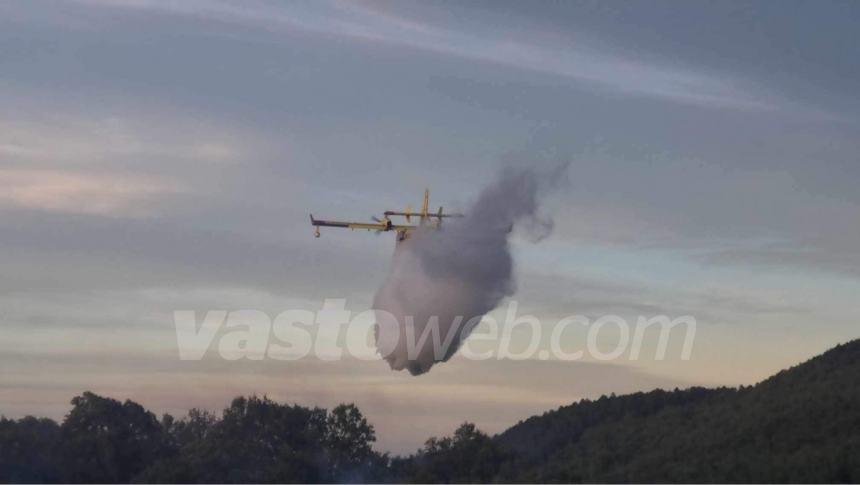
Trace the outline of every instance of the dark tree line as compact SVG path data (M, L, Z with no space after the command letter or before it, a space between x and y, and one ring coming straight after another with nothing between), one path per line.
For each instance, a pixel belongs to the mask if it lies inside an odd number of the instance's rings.
M544 482L652 482L711 483L860 482L860 339L835 348L807 362L782 372L754 386L733 388L656 391L580 402L524 421L496 437L504 448L514 452L514 460L500 465L495 481Z
M370 446L375 440L374 430L354 405L341 405L329 412L323 409L280 404L265 398L236 398L220 417L195 409L180 420L167 415L160 419L133 401L121 402L87 392L72 400L72 409L61 424L45 419L0 420L0 480L7 482L74 482L117 483L140 482L304 482L379 481L387 466L387 456L375 453Z
M86 392L72 400L72 409L60 425L50 419L27 417L16 421L0 417L0 482L29 483L40 482L95 483L297 483L436 481L471 482L490 481L503 455L498 444L471 424L465 423L451 437L433 438L411 458L392 458L371 449L376 439L374 429L354 404L342 404L331 410L276 403L264 397L238 397L219 416L194 408L181 420L165 414L161 419L129 399L123 402Z
M860 482L860 341L853 341L751 387L657 391L583 401L533 417L492 438L466 422L449 437L431 438L413 455L395 458L372 450L376 432L354 404L343 404L331 410L276 403L264 397L238 397L218 416L195 408L179 420L167 414L160 419L133 401L121 402L87 392L72 400L72 408L62 423L29 417L18 420L0 419L0 482L202 483L339 482L483 483L500 482Z

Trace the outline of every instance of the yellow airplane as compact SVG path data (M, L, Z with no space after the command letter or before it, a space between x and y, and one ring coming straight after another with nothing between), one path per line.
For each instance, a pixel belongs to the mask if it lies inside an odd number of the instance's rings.
M413 212L409 204L404 212L394 211L384 211L382 219L372 217L374 223L334 221L315 219L311 213L310 220L315 229L314 233L315 237L320 238L320 227L333 227L354 229L363 229L380 233L386 231L396 231L398 242L407 239L409 231L425 226L437 228L441 225L443 218L456 217L463 217L463 214L443 214L443 207L439 207L438 212L429 213L429 189L425 189L421 212ZM394 224L389 216L404 216L408 224L412 217L419 217L418 225L400 224Z

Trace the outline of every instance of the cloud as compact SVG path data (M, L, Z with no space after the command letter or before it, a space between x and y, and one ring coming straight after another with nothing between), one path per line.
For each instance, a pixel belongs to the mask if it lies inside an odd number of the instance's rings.
M154 0L77 0L83 5L120 8L132 11L152 11L251 26L271 32L288 31L308 32L422 50L428 52L558 76L598 88L632 95L652 97L680 103L717 108L752 110L769 110L774 106L767 97L730 75L701 71L691 68L650 63L617 55L588 45L576 37L557 32L549 35L541 31L542 26L533 26L533 30L518 38L502 27L495 29L482 25L480 31L463 24L458 29L404 17L371 4L360 2L325 1L302 3L286 3L276 7L269 4L247 2L240 4L218 1L198 1L174 2Z
M235 134L196 120L165 114L156 117L145 115L99 116L94 109L73 113L32 113L36 110L57 109L36 104L26 112L18 114L16 119L0 119L0 162L33 165L91 165L101 163L113 164L146 158L150 161L168 159L210 163L227 163L243 155Z
M761 244L756 247L734 248L714 251L699 255L699 260L708 265L721 266L751 267L780 270L809 270L840 275L852 278L860 278L860 252L855 245L857 240L846 238L847 244L830 241L803 241Z
M8 116L0 115L0 208L115 217L138 217L154 215L178 196L212 194L219 187L217 181L237 164L256 156L268 146L255 134L183 115L165 107L156 115L141 109L128 108L108 114L78 106L61 106L45 104L26 92L16 101Z
M789 295L746 288L719 285L715 282L701 283L701 287L678 288L674 287L663 288L653 282L649 284L571 275L559 272L537 273L532 271L522 275L523 285L516 297L522 304L520 308L521 313L538 315L548 321L556 321L573 314L582 315L595 319L607 314L619 315L634 319L641 316L669 315L673 317L692 314L700 323L713 324L748 325L754 320L767 318L786 319L807 318L817 308L809 302L791 301Z
M128 174L103 174L81 173L65 170L0 168L0 204L52 212L87 214L109 216L146 214L148 202L164 195L180 192L183 188L175 182L152 176Z

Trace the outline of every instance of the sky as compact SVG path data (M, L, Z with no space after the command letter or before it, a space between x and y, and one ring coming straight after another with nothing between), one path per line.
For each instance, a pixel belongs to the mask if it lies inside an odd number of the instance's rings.
M354 401L377 428L378 450L411 453L429 436L451 433L463 420L495 433L532 414L603 394L698 385L747 385L858 336L860 273L860 45L857 38L860 4L853 2L504 2L313 2L98 0L32 2L0 2L0 414L11 418L32 414L62 419L73 396L87 390L179 415L194 406L217 411L241 393L324 407ZM567 315L693 315L698 323L694 351L687 361L670 352L667 360L470 360L456 357L420 377L391 371L382 360L223 360L213 350L201 361L180 361L173 315L175 310L258 309L272 316L289 309L318 310L326 298L346 298L350 311L366 311L385 276L394 246L393 236L331 230L314 239L307 216L366 221L385 210L418 205L425 186L431 189L431 206L463 211L504 166L551 168L569 161L567 181L544 201L542 212L556 223L550 236L537 244L522 227L512 237L519 309L551 322ZM573 330L564 345L581 346L585 330Z

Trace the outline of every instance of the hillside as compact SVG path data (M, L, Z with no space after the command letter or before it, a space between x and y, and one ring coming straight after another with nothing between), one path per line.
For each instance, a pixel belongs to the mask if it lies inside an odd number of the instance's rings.
M737 389L694 389L670 392L658 391L580 402L522 422L499 435L495 440L515 457L502 466L496 478L507 481L672 482L860 482L860 341L855 340L782 372L754 386Z

